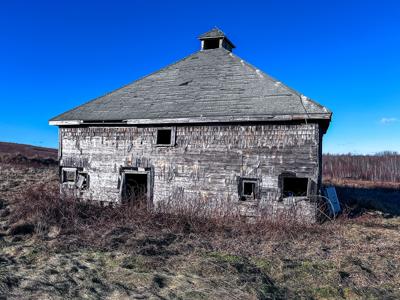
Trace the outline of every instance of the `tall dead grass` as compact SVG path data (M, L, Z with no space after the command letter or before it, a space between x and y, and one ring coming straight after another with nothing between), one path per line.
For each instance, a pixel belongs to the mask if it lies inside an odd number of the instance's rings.
M239 238L276 239L296 238L310 234L322 236L332 229L330 225L303 223L287 214L273 218L263 215L250 219L242 217L239 210L231 203L216 202L212 205L204 201L168 201L160 203L154 209L150 210L129 205L118 205L101 207L97 203L80 201L71 197L61 197L57 185L43 185L28 188L14 202L14 207L10 219L11 223L23 221L34 225L36 233L43 236L53 227L59 228L60 235L74 237L74 242L92 246L103 244L104 233L120 228L128 228L133 231L154 236L161 232L168 232L181 235L193 235L209 238L209 240L228 239L234 240Z

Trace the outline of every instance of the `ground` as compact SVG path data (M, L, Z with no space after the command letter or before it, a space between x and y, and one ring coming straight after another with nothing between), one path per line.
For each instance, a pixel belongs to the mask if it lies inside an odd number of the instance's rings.
M285 299L289 298L304 299L400 299L400 253L397 248L400 243L400 217L384 218L382 214L369 211L355 218L338 220L333 224L315 225L319 228L315 233L311 232L298 235L272 236L268 238L253 236L248 240L245 236L223 236L217 241L195 233L174 232L167 228L151 233L144 233L140 229L122 227L102 232L102 246L79 245L73 242L73 237L61 233L57 226L53 227L44 235L40 233L40 227L31 228L29 224L12 224L9 219L13 209L15 196L29 186L45 182L53 183L57 181L57 166L34 166L3 163L0 167L0 295L9 299L64 299L68 298L99 299Z

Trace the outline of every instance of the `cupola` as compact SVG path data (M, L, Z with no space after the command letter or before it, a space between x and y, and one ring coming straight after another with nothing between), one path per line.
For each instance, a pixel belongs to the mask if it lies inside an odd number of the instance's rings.
M234 44L228 39L224 32L217 28L215 28L199 36L198 38L201 42L201 50L206 50L220 48L224 48L229 51L232 51L233 48L235 48Z

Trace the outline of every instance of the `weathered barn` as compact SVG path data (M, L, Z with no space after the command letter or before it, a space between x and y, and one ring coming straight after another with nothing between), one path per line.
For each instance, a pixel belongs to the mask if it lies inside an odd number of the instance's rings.
M307 198L318 193L321 185L321 166L322 138L328 127L331 119L331 111L281 83L232 53L233 44L221 30L213 29L199 37L201 50L158 71L51 119L49 124L59 126L59 143L60 177L62 190L72 191L84 199L101 201L106 203L142 199L150 206L160 201L173 198L188 201L195 199L217 199L244 206L273 211L293 204L293 197ZM296 205L305 212L312 213L312 202L299 201Z

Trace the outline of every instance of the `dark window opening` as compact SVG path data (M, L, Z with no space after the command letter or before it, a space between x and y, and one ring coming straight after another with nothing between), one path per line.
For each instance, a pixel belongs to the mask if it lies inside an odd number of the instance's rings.
M87 190L89 187L89 178L88 173L84 172L78 172L78 176L76 184L77 187L82 190Z
M124 183L122 193L122 201L129 204L142 207L146 207L147 204L148 178L147 174L129 173L124 173Z
M243 182L243 195L247 196L251 196L254 195L255 189L255 182Z
M219 48L219 39L210 39L208 40L204 40L204 42L203 49L205 50Z
M239 198L241 201L252 200L259 198L258 187L258 180L256 179L240 178L239 183Z
M157 139L156 144L161 145L171 145L172 143L171 139L172 135L172 130L170 129L158 129L157 132Z
M283 180L283 192L282 190L283 197L303 196L307 196L308 184L308 178L292 177L284 177Z
M76 169L72 168L63 168L62 173L62 182L65 183L75 183L76 179Z

